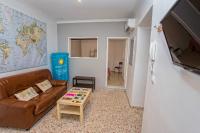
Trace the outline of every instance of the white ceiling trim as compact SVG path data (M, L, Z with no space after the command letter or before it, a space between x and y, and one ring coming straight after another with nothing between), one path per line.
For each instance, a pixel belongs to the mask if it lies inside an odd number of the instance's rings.
M57 21L57 24L61 24L74 23L88 23L103 22L127 22L128 20L128 18L124 18L120 19L95 19L85 20L81 20L67 21Z

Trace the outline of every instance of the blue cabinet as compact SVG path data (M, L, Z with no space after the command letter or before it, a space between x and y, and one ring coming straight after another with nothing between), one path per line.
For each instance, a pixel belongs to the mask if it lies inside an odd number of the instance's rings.
M51 56L51 64L53 79L56 80L69 80L69 54L67 53L53 53Z

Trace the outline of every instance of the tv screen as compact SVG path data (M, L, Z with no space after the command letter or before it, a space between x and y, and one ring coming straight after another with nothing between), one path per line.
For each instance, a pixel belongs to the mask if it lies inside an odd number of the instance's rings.
M195 72L200 74L200 0L179 0L174 6L168 13L161 22L163 29L168 45L171 55L174 64L178 65Z

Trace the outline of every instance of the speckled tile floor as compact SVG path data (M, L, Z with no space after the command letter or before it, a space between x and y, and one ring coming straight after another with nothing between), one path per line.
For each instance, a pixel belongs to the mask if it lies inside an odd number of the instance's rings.
M61 120L57 120L56 113L56 108L54 108L39 121L28 131L8 128L0 128L0 133L56 133L140 133L141 131L142 121L143 109L139 108L130 108L125 92L122 90L103 90L98 89L92 94L91 101L86 107L84 112L85 116L83 125L80 124L78 116L68 115L63 116Z

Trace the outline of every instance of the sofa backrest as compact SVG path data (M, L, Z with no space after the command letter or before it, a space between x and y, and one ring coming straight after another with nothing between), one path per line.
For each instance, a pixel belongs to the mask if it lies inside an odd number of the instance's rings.
M4 98L8 97L14 94L19 91L35 85L37 83L46 79L52 80L51 72L47 69L41 69L43 70L31 71L33 72L24 73L7 77L3 78L0 79L0 100Z

